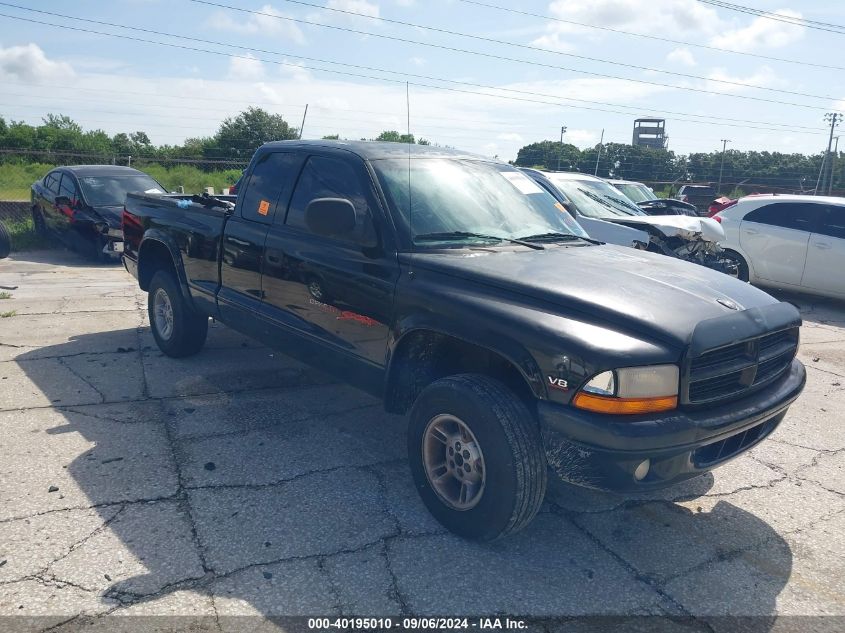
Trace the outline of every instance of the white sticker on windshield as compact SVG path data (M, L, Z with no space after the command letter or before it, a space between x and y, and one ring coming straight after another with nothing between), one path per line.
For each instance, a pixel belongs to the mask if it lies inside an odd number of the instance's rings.
M522 193L527 195L530 194L542 193L543 191L534 181L522 173L517 171L499 171L500 174Z
M150 194L160 194L164 193L164 192L157 188L152 188L147 190L143 193Z

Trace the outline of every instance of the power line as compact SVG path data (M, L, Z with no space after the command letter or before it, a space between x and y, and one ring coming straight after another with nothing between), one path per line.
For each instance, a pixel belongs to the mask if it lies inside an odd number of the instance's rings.
M744 95L728 94L686 86L682 86L589 71L480 51L449 46L345 27L320 23L292 17L284 16L211 2L207 0L190 0L195 2L259 16L288 21L324 28L429 47L527 65L567 71L590 76L615 79L630 82L671 88L721 96L768 101L761 98ZM807 94L726 80L718 80L694 75L690 75L607 60L541 49L545 52L550 52L582 59L653 72L672 74L687 78L724 83L749 88L784 94L789 94L828 101L836 97ZM803 107L813 107L800 104L774 101L770 102ZM455 35L485 39L479 36L450 32ZM531 47L527 45L520 45L497 40L487 40L518 46ZM432 27L406 23L417 28L427 29ZM7 5L34 11L35 10L0 2ZM362 14L354 14L363 17L373 17Z
M587 56L503 40L405 21L369 15L351 10L319 5L301 0L282 0L285 2L348 15L395 24L418 29L507 46L588 61L601 63L649 72L665 74L683 78L700 80L779 93L815 98L831 99L832 97L821 97L811 94L773 88L742 82L723 79L713 79L697 75L638 65L630 63ZM292 19L285 16L275 16L269 13L245 9L207 0L189 0L195 3L285 20Z
M234 54L226 52L193 47L182 44L152 40L124 34L116 34L63 24L58 24L1 13L2 17L59 28L127 40L228 57L268 63L302 70L302 66L293 63ZM577 109L603 112L631 117L635 112L625 112L585 106L577 106L559 101L547 101L530 98L495 94L410 81L412 85L450 92ZM364 66L326 60L320 60L327 63L411 77L517 94L538 96L554 99L562 99L555 95L500 87ZM676 113L705 120L687 119L676 120L712 125L723 125L769 131L784 131L754 125L710 122L719 117L706 116L689 113ZM313 71L374 80L397 84L406 82L396 79L311 66L307 68ZM198 40L195 38L123 25L111 24L118 28L150 32L167 37L177 37L184 40ZM732 95L737 97L813 109L819 108L802 104L790 104L761 98ZM232 44L209 42L217 45L248 50L261 50ZM644 112L634 106L608 104L637 112ZM568 97L563 97L564 100L588 103L602 103ZM62 17L90 22L96 21L55 14ZM288 55L302 59L313 59L300 56ZM769 125L765 122L748 121L748 123L759 123ZM771 125L783 126L787 124L772 123ZM676 114L672 111L663 111L668 114ZM721 118L720 120L729 121L734 119ZM745 120L735 119L738 123Z
M722 1L723 0L697 0L700 2L732 11L744 13L771 20L798 26L840 34L845 34L845 26L831 23L822 22L789 16L784 14L773 13L745 6Z
M778 62L787 63L834 70L845 70L845 67L836 66L802 60L796 60L741 51L663 37L633 32L624 30L565 19L555 16L527 11L476 0L456 0L463 3L515 14L543 19L565 24L639 38L692 47L723 53L733 54Z

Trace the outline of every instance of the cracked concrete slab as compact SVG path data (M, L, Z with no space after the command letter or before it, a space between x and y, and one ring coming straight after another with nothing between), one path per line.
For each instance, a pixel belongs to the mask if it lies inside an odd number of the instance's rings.
M124 424L77 413L48 409L31 409L0 413L0 431L3 437L3 458L0 462L0 520L63 509L143 499L154 499L176 494L177 482L171 449L163 426L155 423Z
M553 514L542 514L524 531L512 538L491 544L469 543L449 534L431 536L398 538L389 543L388 551L401 599L412 612L422 614L464 613L497 613L543 615L606 615L621 614L660 603L662 597L647 584L640 582L618 561L600 548L575 525Z
M0 560L6 561L0 568L0 583L23 579L46 571L54 561L66 556L117 514L120 508L115 506L97 509L70 510L59 514L53 513L5 522L0 522Z
M10 410L40 407L94 404L102 402L102 395L94 386L78 375L60 359L0 361L0 410ZM49 390L44 389L44 384L50 384Z
M284 428L287 424L310 418L320 418L366 407L372 408L380 405L377 400L358 390L345 386L332 386L332 398L325 398L325 387L319 385L281 391L274 389L191 396L165 402L166 413L174 420L174 437L178 439L199 438L215 435L243 433L258 429ZM396 416L399 423L403 423L403 418Z
M273 428L260 429L236 435L217 436L183 441L179 446L183 456L183 471L185 484L190 487L222 485L260 485L288 479L310 472L350 466L362 466L404 457L405 449L401 436L403 425L393 416L377 411L371 406L357 411L282 422Z
M278 353L266 350L212 348L203 350L200 354L190 358L178 359L167 357L157 350L144 352L144 370L147 377L148 393L154 397L169 397L273 388L289 389L332 382L328 377Z
M193 489L187 492L196 519L198 536L205 551L208 565L217 573L225 573L256 563L271 562L296 556L316 556L357 549L396 532L396 528L384 509L376 476L361 469L341 469L330 472L310 474L277 486L259 487Z
M126 505L110 522L107 528L94 534L69 554L49 567L48 574L55 579L94 592L113 595L128 594L143 596L156 593L165 587L185 580L201 578L205 574L200 557L193 542L192 527L186 504L174 500Z
M770 485L739 491L727 497L705 497L675 503L663 502L648 502L630 505L612 513L585 513L573 516L573 520L644 575L662 581L705 563L764 542L782 540L782 535L799 529L830 514L832 509L841 507L841 499L811 483L783 480Z
M359 551L330 556L321 561L322 568L328 577L331 589L341 613L347 615L371 614L399 616L402 612L402 606L395 595L392 576L388 564L386 547L383 542Z
M689 574L677 578L666 584L666 592L681 603L694 615L722 616L736 614L766 616L776 612L780 615L845 615L845 603L842 599L845 588L845 581L841 572L841 562L845 557L845 519L841 514L836 517L820 522L784 539L765 543L728 559L715 561ZM730 622L713 621L716 630L728 631Z
M824 488L845 496L845 451L840 451L833 453L819 453L811 464L800 470L800 477L816 483Z

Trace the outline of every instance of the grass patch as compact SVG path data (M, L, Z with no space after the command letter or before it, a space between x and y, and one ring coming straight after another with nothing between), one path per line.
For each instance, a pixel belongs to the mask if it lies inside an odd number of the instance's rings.
M10 292L2 291L4 292L0 292L0 300L12 298L12 294Z
M174 191L183 186L186 194L201 194L206 187L214 187L216 194L234 184L242 173L242 169L230 169L205 171L194 165L180 164L169 167L156 163L137 167L141 171L145 172L158 181L169 191ZM29 200L31 184L45 176L55 165L40 163L21 164L17 163L0 164L0 200Z
M4 223L10 235L12 252L19 252L54 248L56 244L49 240L41 237L37 234L31 217L17 220L6 220Z
M8 318L12 317L16 315L16 311L14 310L10 310L12 311L8 311L0 313L0 318Z

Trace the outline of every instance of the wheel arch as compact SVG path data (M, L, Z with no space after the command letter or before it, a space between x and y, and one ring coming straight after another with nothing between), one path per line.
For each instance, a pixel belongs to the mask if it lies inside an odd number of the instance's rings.
M169 237L159 231L147 231L138 249L138 280L140 288L146 292L149 288L150 282L157 271L166 270L173 274L188 305L193 307L193 302L188 287L186 275L180 254L178 249Z
M509 387L533 410L536 399L545 399L546 395L539 368L531 355L522 348L511 343L514 349L497 349L470 336L446 332L433 327L419 326L407 330L392 344L385 382L384 399L386 411L405 414L419 394L428 384L446 376L461 373L480 373L499 379Z

